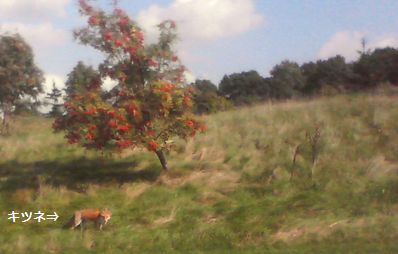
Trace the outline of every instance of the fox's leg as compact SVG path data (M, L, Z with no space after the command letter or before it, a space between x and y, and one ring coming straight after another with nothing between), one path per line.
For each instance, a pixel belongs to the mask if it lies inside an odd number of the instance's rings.
M75 227L75 216L72 216L70 220L62 227L65 229L74 229Z
M102 230L104 223L104 217L100 216L96 221L96 225L98 229L99 228L102 232Z
M88 221L86 219L82 219L80 224L81 228L85 229Z
M81 227L83 226L82 223L83 225L82 221L81 214L76 212L74 218L74 224L72 228L74 229L78 226L80 225Z
M84 229L86 221L85 219L81 219L80 222L80 228L82 240L84 237Z

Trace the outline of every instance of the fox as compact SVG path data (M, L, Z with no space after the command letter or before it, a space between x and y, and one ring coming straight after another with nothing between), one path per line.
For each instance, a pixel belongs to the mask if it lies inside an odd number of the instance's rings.
M90 220L94 222L97 228L102 231L103 226L109 221L112 215L111 211L107 210L108 209L103 210L95 209L82 209L84 210L79 210L74 212L74 214L70 220L64 225L64 228L74 229L78 227L79 225L83 229L84 226L86 222Z

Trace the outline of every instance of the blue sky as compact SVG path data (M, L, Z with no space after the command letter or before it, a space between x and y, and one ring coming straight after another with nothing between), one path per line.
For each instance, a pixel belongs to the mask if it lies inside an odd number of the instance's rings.
M217 84L223 75L255 69L263 76L268 76L272 67L283 60L288 59L301 63L307 61L321 59L340 54L350 61L357 57L356 50L360 48L360 39L366 37L369 48L383 47L387 46L398 47L398 1L394 0L295 0L159 0L153 1L121 0L119 5L140 23L147 33L149 42L156 38L155 23L167 18L175 19L180 29L180 41L177 47L181 57L193 77L209 79ZM38 65L45 73L48 79L47 86L54 79L60 88L67 75L79 59L95 66L101 61L101 54L92 49L77 44L72 38L73 29L84 25L85 20L80 17L77 10L77 0L0 0L0 32L20 32L33 47ZM111 1L95 1L98 5L108 8Z

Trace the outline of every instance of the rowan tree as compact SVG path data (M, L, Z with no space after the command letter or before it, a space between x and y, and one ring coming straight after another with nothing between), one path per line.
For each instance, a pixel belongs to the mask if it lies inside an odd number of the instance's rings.
M163 152L172 148L172 139L176 137L187 138L194 135L199 131L203 131L207 128L191 114L192 105L191 92L187 87L183 75L185 69L173 49L173 42L177 39L175 21L167 20L159 24L160 35L157 43L148 45L144 43L144 34L141 28L122 10L116 7L110 14L89 4L86 0L79 0L80 14L88 18L88 25L74 32L75 38L83 44L88 45L104 53L105 58L98 68L98 76L92 78L85 84L86 89L72 96L65 102L66 114L56 119L54 126L55 130L65 130L68 142L72 144L76 143L88 149L119 151L130 148L143 147L150 151L156 153L164 170L168 169L167 162ZM117 82L116 86L108 93L104 94L101 89L102 79L111 78Z
M44 80L42 71L35 65L33 52L31 48L19 34L9 35L11 34L0 35L0 109L3 113L2 126L0 129L0 133L7 133L8 131L9 119L17 102L30 97L36 98L38 94L42 92L42 84Z

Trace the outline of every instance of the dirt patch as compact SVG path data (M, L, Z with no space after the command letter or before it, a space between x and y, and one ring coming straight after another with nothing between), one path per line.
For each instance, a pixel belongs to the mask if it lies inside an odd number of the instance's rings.
M212 214L207 214L207 215L203 217L203 222L208 224L212 224L215 223L220 220L220 218Z
M374 158L373 158L368 169L367 175L373 178L387 177L390 176L397 176L398 174L398 164L387 161L384 156L378 156Z
M218 190L223 193L225 192L229 192L234 189L240 177L240 174L232 171L226 170L204 170L202 171L195 171L187 175L176 178L171 177L165 174L160 179L162 183L171 186L180 186L189 183L201 185L204 185L212 189Z
M222 193L216 192L204 191L200 196L198 200L200 203L208 205L211 205L225 198L225 195L221 194Z
M307 237L305 236L315 235L320 238L324 238L330 234L331 234L333 229L325 225L321 226L301 226L296 228L288 229L290 230L279 231L273 236L273 240L278 241L276 240L281 240L285 242L293 242L302 238Z
M174 221L177 209L175 206L171 211L169 215L165 217L161 217L157 219L152 223L157 226L160 225L166 224L170 222Z
M380 215L369 217L365 217L353 219L346 219L338 220L334 222L320 222L316 225L312 225L314 224L310 220L310 224L305 225L305 223L299 226L287 229L281 229L270 238L274 241L278 241L280 240L288 243L293 242L304 241L310 238L319 240L323 239L327 237L333 233L338 230L351 229L358 229L376 226L378 224L382 221L388 220L392 216L388 216L380 214Z
M122 186L122 188L128 198L133 199L139 196L145 192L150 186L149 184L145 183L139 183L141 184L131 185L126 185Z

